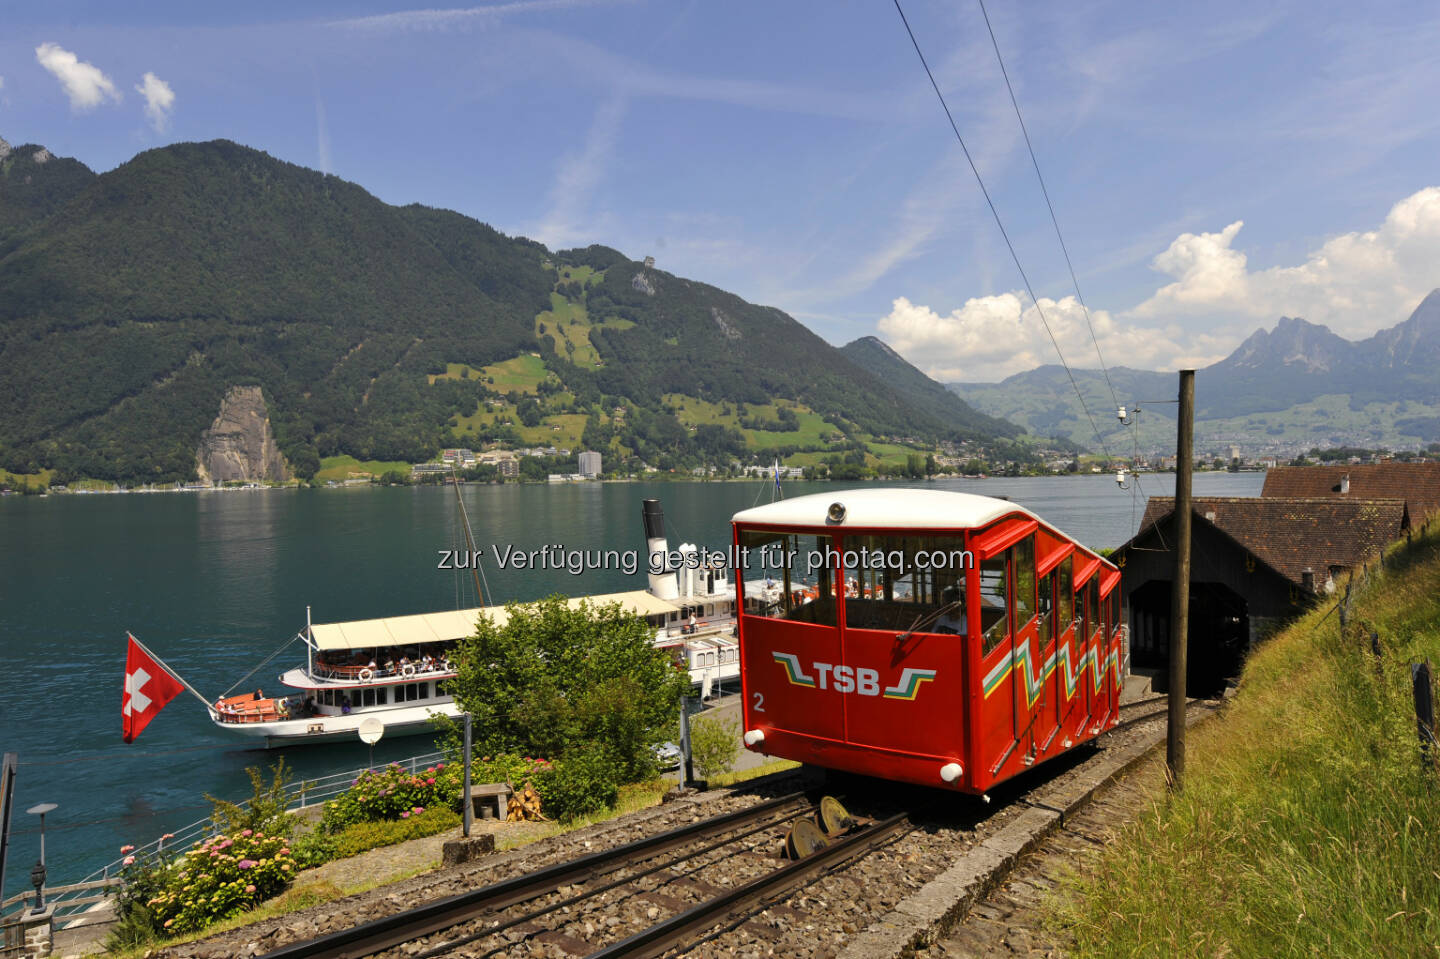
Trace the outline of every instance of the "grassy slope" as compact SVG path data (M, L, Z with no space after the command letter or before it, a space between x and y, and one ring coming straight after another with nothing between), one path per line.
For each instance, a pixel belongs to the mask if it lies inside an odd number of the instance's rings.
M390 471L398 471L408 476L411 468L409 463L397 461L360 461L349 455L322 458L321 468L314 478L321 482L330 481L343 482L349 478L379 477Z
M1350 625L1342 638L1333 602L1309 614L1259 649L1247 664L1239 694L1224 715L1190 733L1185 790L1180 796L1159 803L1110 850L1097 871L1083 880L1065 921L1080 937L1076 955L1434 955L1440 938L1440 785L1435 771L1422 771L1411 696L1410 661L1427 658L1440 665L1440 530L1392 553L1393 568L1357 590ZM1384 654L1379 664L1368 649L1370 630L1378 631Z

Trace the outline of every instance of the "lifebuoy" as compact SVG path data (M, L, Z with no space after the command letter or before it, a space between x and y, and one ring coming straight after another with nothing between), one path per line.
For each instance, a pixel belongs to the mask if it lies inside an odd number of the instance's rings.
M416 671L415 665L408 663L401 667L400 675L407 678L415 676Z
M374 675L373 670L368 667L360 669L357 675L359 680L366 682L370 681Z

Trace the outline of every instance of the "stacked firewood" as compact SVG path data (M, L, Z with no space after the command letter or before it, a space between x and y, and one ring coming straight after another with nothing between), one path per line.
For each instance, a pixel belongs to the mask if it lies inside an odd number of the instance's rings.
M507 821L513 822L532 821L550 821L541 811L541 797L531 783L527 781L523 788L517 789L509 800L507 817Z

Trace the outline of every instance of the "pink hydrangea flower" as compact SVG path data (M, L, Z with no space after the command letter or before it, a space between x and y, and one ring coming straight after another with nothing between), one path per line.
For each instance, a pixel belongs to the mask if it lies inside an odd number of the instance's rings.
M131 853L136 847L131 844L127 844L120 847L121 854Z
M257 887L252 884L247 885L245 890L247 894L253 894L257 891Z
M412 814L408 811L405 811L400 814L401 819L407 819Z
M132 855L128 855L123 859L122 864L126 866L133 865L135 861L135 857Z
M254 860L246 859L241 859L237 866L242 870L246 870L253 867L257 864Z

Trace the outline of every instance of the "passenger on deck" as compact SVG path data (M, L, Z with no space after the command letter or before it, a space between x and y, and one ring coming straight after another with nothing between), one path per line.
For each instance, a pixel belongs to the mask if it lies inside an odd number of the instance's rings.
M351 713L351 702L348 695L342 698L341 703L341 713L347 715Z

